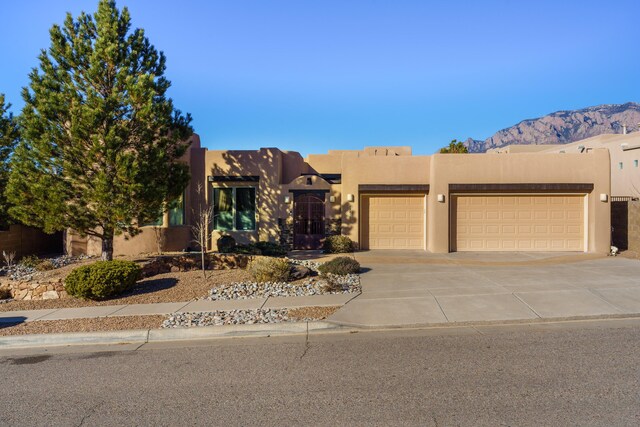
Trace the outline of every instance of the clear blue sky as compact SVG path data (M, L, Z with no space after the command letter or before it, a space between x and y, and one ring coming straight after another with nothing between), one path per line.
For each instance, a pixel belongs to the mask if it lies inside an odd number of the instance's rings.
M127 6L132 14L133 26L144 28L152 43L168 56L167 76L173 83L170 93L177 107L194 115L194 127L206 147L217 149L251 149L269 145L310 154L332 148L356 149L368 145L412 145L415 153L431 153L454 138L484 138L519 121L563 109L572 109L598 104L640 101L640 0L621 1L376 1L336 0L310 1L290 0L220 1L118 0L118 7ZM48 31L52 24L62 22L66 12L94 11L98 0L5 0L0 4L0 92L5 93L16 114L21 107L20 88L27 84L27 74L37 63L38 50L49 46Z

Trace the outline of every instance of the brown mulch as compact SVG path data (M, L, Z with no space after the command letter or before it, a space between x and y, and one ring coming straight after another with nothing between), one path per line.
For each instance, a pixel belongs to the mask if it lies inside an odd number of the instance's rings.
M288 310L289 318L293 320L299 319L310 318L318 320L322 320L326 318L336 312L342 306L314 306L313 307L309 307L293 308Z
M87 332L148 329L155 329L160 327L165 316L159 315L147 315L143 316L132 316L110 317L44 321L38 321L21 323L16 325L4 324L0 324L0 336L10 336L32 334L65 333L70 332Z
M247 270L237 269L227 270L207 270L207 280L202 277L202 271L192 271L160 274L140 281L136 286L123 295L103 301L84 300L71 297L51 300L28 300L16 301L0 304L0 312L5 311L65 308L112 305L175 302L189 301L207 296L210 289L217 286L251 279Z

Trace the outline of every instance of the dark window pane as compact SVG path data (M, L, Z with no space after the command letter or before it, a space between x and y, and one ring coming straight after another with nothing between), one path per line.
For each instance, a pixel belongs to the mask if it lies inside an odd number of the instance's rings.
M175 201L170 205L169 214L169 226L180 226L185 224L185 198L183 194L179 199Z
M255 188L236 188L236 230L255 230Z
M214 188L214 222L213 227L217 230L233 230L233 204L232 200L233 190L230 188Z

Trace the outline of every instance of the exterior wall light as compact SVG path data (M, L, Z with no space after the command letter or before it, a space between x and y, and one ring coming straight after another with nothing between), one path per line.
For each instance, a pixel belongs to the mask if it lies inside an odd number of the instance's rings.
M285 204L289 204L291 202L291 198L290 195L285 195L284 198L284 202Z
M444 203L445 201L445 195L443 194L437 194L437 201L441 203Z
M347 201L350 202L354 202L355 198L353 194L348 194L347 197Z
M331 203L335 203L336 199L336 197L335 196L331 196L330 195L329 200Z
M603 202L607 202L608 200L608 195L604 193L600 194L600 201Z

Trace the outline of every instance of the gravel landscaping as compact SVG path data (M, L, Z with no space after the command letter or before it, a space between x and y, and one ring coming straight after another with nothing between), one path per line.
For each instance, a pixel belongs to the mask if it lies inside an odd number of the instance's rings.
M86 255L74 256L63 255L58 257L48 258L42 258L38 261L42 263L48 262L52 270L41 271L33 267L29 267L19 263L15 264L11 267L7 266L0 267L0 276L6 276L11 280L22 280L26 281L35 279L44 276L48 276L52 275L48 271L61 269L62 268L73 264L77 264L82 261L89 260L94 258Z
M228 270L207 270L207 279L202 278L202 271L192 271L160 274L140 281L130 290L118 297L102 301L94 301L75 298L65 298L50 300L14 300L0 305L0 311L28 310L112 305L175 302L179 302L205 298L212 287L216 287L229 283L248 280L251 276L243 269L230 269Z
M306 279L297 283L273 282L258 283L253 281L247 281L232 283L228 285L217 287L210 290L207 299L212 301L221 300L244 299L266 297L303 296L329 294L356 293L361 292L360 279L358 274L342 276L330 275L328 279L320 279L312 278ZM330 286L330 282L334 284Z
M241 310L189 313L179 313L168 316L162 323L162 328L172 328L214 326L234 325L245 324L258 324L279 323L293 321L310 321L323 319L337 310L340 307L306 307L298 309L261 309Z

